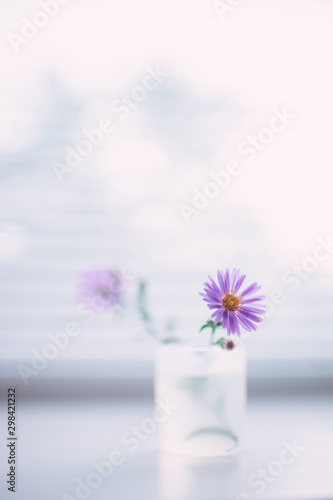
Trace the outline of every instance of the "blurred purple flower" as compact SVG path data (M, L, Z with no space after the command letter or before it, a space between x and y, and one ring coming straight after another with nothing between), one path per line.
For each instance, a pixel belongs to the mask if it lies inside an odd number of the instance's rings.
M121 296L125 288L126 282L125 274L118 270L95 269L87 271L82 274L78 285L77 296L78 300L88 305L97 312L106 311L120 304Z
M228 268L225 272L217 270L218 284L209 276L209 281L204 283L204 293L200 293L209 308L214 310L211 316L215 323L221 322L223 327L227 329L227 335L236 334L241 335L240 326L249 332L253 331L257 329L257 323L262 321L261 315L265 314L265 309L261 302L265 298L263 295L252 297L261 287L254 283L241 292L239 291L245 279L246 275L241 275L239 270L234 269L230 274Z
M235 343L231 340L230 340L226 342L225 345L225 349L230 351L234 349L235 347Z

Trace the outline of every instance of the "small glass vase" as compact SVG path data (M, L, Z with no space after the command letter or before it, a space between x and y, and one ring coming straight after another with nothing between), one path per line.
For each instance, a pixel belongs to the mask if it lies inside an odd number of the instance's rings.
M195 457L214 457L235 453L241 449L244 431L246 404L246 357L244 347L238 346L232 351L227 351L218 346L202 346L170 345L157 347L155 359L155 397L157 408L161 405L166 408L166 418L161 418L158 427L159 449L164 452L182 456Z

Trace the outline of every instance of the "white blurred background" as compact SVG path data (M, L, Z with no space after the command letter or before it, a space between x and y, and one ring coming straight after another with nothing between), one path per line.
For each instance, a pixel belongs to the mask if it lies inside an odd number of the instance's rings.
M0 285L1 356L3 361L31 359L31 349L40 350L48 340L47 333L61 331L68 320L76 320L75 286L81 271L98 267L118 267L148 281L150 305L158 324L171 316L176 322L178 335L192 341L209 314L198 293L208 274L215 275L217 268L240 267L250 281L259 281L270 301L271 314L248 344L250 360L275 359L303 360L308 375L312 365L332 360L333 255L329 254L313 271L306 272L296 289L282 277L313 254L319 239L332 236L332 142L331 135L333 70L329 59L333 46L333 3L328 0L246 0L223 15L217 3L209 0L191 1L137 1L73 0L61 6L58 13L32 37L14 47L12 33L20 34L24 18L31 20L40 8L36 1L2 1L0 105L1 121L0 146L1 163L0 204ZM116 322L105 316L94 320L60 355L61 359L88 360L152 356L153 342L130 340L140 327L134 320ZM115 123L115 129L70 173L65 173L60 183L54 170L54 162L65 163L66 147L75 148L83 138L82 129L93 130L106 117ZM186 223L179 207L192 204L195 188L203 192L212 171L218 172L235 159L242 169L220 193ZM276 110L286 109L295 117L260 150L252 162L239 152L240 144L267 127ZM168 73L124 119L110 106L141 84L149 66Z

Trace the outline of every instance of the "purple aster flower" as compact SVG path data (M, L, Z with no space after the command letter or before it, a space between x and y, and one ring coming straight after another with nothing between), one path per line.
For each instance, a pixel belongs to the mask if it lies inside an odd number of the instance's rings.
M204 293L200 293L209 308L214 310L211 316L215 323L222 322L222 326L227 329L227 335L236 334L241 336L241 327L250 332L257 329L257 324L262 321L261 316L266 312L261 301L266 297L262 295L254 295L261 287L254 283L249 286L244 290L240 291L246 276L240 274L240 270L233 269L231 274L228 269L224 272L219 270L217 271L218 283L209 276L209 281L204 283Z
M88 270L82 274L78 287L77 296L79 301L88 305L97 312L105 311L112 308L120 303L120 298L125 286L125 276L121 271L117 270L112 271L104 269Z

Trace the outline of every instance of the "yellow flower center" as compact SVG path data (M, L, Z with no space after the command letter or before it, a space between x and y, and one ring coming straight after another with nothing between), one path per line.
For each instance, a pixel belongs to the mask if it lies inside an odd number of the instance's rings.
M238 310L239 309L242 302L242 299L231 292L227 292L225 296L221 300L223 308L230 312L234 312Z

